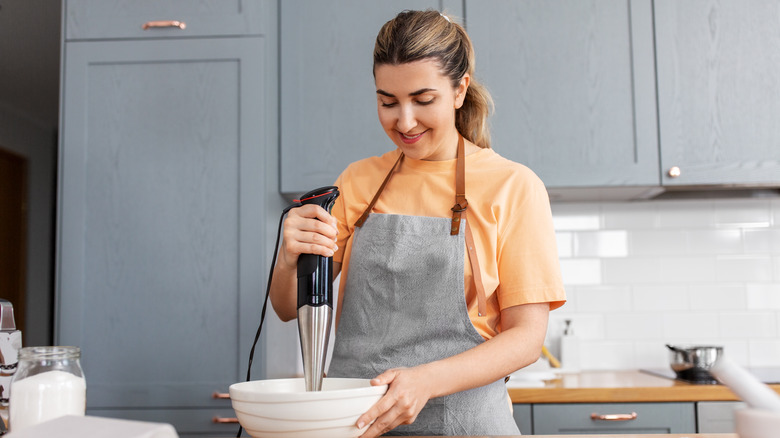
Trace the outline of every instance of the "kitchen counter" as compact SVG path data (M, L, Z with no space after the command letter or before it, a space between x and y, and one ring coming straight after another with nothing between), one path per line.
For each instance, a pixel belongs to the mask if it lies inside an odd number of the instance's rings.
M525 387L509 388L508 391L513 403L587 403L654 402L735 401L740 399L725 385L695 384L665 378L635 370L628 371L587 371L576 373L563 373L559 378L544 381L545 387ZM780 394L780 385L768 385ZM689 435L693 437L704 437L707 435Z

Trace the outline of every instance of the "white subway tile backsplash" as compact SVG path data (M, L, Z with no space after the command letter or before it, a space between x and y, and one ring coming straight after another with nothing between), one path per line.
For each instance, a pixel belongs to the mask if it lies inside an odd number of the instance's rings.
M751 254L780 253L780 229L773 228L757 229L747 229L743 231L744 239L744 249L746 253Z
M774 338L777 332L777 322L776 313L770 312L755 312L749 313L745 312L743 313L725 313L721 314L719 323L720 329L720 336L725 339L751 339Z
M574 238L573 233L569 232L562 232L558 231L555 233L558 252L559 258L569 258L573 256L574 252L573 250L574 246L573 242Z
M697 229L708 228L712 226L716 223L712 202L704 200L688 200L684 201L672 201L660 203L658 207L659 221L659 227L666 228L676 228Z
M752 228L755 227L769 227L771 223L772 214L769 202L755 202L757 200L745 199L743 200L722 200L714 203L715 223L720 227Z
M747 302L747 308L751 310L776 310L780 311L780 283L766 283L764 284L749 284L746 286Z
M768 256L754 256L750 255L734 256L727 256L718 256L716 264L717 270L717 280L721 282L771 282L773 277L772 259Z
M601 210L603 218L602 221L605 229L650 229L657 228L659 225L657 210L657 203L651 202L631 202L633 203L608 204L604 204Z
M601 261L598 259L562 259L560 262L563 281L565 285L586 285L601 284L602 280L601 271Z
M633 310L637 311L654 312L661 312L690 310L691 306L688 288L683 285L637 285L632 287L632 294Z
M571 215L565 215L553 216L553 222L555 230L561 231L582 230L596 230L601 228L600 216L595 213L593 214Z
M692 230L687 232L688 238L688 253L700 255L717 254L739 254L743 252L742 237L742 231L738 229L718 229L714 230Z
M674 338L686 340L689 342L698 342L702 340L713 338L717 338L718 330L719 315L715 312L700 312L692 311L681 313L668 313L661 316L663 323L663 333L665 338Z
M749 341L749 366L756 367L769 367L776 366L780 361L780 339L762 340L753 340Z
M640 366L635 362L633 343L629 341L583 341L581 345L582 356L581 358L581 369L614 370L638 368Z
M691 285L689 289L690 303L691 309L700 310L718 310L722 311L747 310L747 294L746 289L743 285L737 284L711 284L701 284Z
M657 339L659 334L663 332L663 321L657 314L645 313L616 313L605 315L604 320L606 336L608 340L642 340Z
M629 247L631 256L666 255L682 255L687 254L688 245L687 242L687 233L683 230L652 230L641 229L629 231Z
M581 287L578 291L578 310L585 312L599 312L603 313L616 312L623 312L631 310L631 294L628 286L602 286L594 287Z
M651 368L669 368L669 363L670 353L664 344L666 342L659 340L653 341L639 341L635 342L635 358L638 368L642 368L646 369Z
M711 281L715 278L716 261L713 257L705 256L700 256L696 257L665 257L660 260L662 282L683 283Z
M743 199L664 200L617 203L553 204L553 213L563 274L569 301L563 308L551 313L548 337L554 344L561 333L564 319L572 319L575 332L587 345L583 349L582 369L613 369L659 367L669 363L665 343L685 345L723 345L730 357L747 366L780 366L780 197Z
M604 274L604 284L623 284L644 283L658 283L664 281L661 277L661 259L653 257L634 257L630 258L606 258L601 260Z
M612 231L605 231L583 232L576 233L574 241L574 254L578 257L626 257L628 254L628 233L623 230L614 230Z

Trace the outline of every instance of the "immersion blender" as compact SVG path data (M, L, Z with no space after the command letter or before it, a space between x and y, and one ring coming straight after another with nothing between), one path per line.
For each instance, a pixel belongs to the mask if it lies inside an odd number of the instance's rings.
M333 258L310 254L300 254L297 264L297 314L306 391L321 391L331 327L333 309L333 285L332 281L333 265ZM302 196L299 202L303 205L310 204L318 205L330 213L332 207L339 194L338 188L334 186L328 186L313 190Z

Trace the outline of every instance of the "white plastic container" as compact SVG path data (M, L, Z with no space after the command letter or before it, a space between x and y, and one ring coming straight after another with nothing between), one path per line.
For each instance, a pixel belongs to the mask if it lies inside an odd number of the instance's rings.
M86 401L86 384L80 362L80 349L76 347L56 347L32 347L22 348L19 353L19 366L11 385L9 413L9 427L12 432L66 415L85 415Z

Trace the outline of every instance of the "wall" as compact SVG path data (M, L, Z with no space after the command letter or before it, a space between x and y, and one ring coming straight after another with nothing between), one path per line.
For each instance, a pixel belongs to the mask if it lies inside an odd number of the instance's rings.
M660 200L624 203L552 204L564 281L569 299L565 306L551 313L548 341L554 350L566 319L570 318L581 347L581 365L583 369L607 369L668 367L668 355L664 343L722 345L726 354L747 367L780 366L780 197L695 200Z
M0 145L28 159L28 226L26 294L27 292L26 327L23 333L23 346L50 345L52 341L53 262L56 144L55 131L0 104Z

